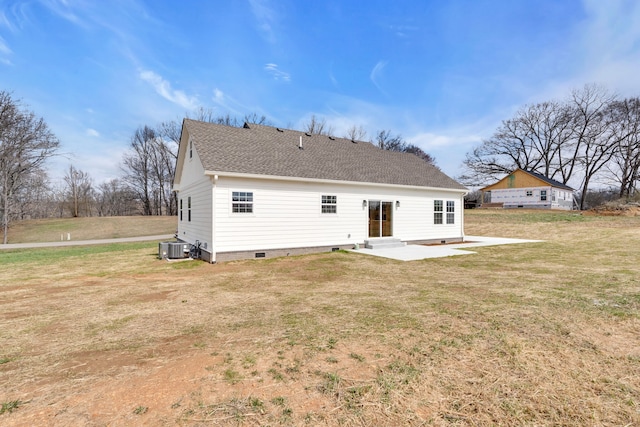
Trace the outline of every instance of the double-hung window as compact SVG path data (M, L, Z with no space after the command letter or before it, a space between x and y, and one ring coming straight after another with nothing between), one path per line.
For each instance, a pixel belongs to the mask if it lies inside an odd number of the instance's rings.
M232 194L232 213L253 213L253 192L238 192L234 191Z
M188 199L188 220L190 223L191 219L191 196L189 196Z
M443 224L443 201L441 200L434 200L434 224Z
M454 224L455 222L455 201L447 201L446 204L446 224Z
M321 212L324 214L337 214L337 196L333 195L321 195Z

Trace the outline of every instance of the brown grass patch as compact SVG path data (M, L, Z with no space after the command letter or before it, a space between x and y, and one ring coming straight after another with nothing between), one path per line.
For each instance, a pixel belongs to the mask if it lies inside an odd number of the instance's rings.
M87 217L28 220L12 223L9 233L9 243L53 242L63 240L67 240L69 236L74 241L81 240L102 239L173 234L177 228L177 216L123 216L121 217Z
M72 256L51 267L23 260L0 266L0 401L14 408L0 415L1 425L460 425L640 425L640 267L636 250L640 243L640 221L632 217L607 218L536 212L477 212L466 215L467 234L544 239L544 243L477 248L479 254L406 263L348 253L336 253L211 265L198 262L173 264L155 259L154 246L86 257Z

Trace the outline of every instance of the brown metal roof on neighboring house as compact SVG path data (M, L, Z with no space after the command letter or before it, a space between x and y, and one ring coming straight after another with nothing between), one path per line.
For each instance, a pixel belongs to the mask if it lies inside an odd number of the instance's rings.
M382 150L370 143L320 135L310 135L303 132L247 123L241 128L185 119L183 125L191 139L206 171L219 173L223 172L272 176L403 185L465 190L465 187L446 175L442 171L413 154ZM298 147L302 137L302 148Z

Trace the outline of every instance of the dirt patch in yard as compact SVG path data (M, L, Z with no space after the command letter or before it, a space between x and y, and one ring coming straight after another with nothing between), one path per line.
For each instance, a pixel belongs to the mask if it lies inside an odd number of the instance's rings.
M593 216L624 216L631 217L640 216L640 206L636 203L632 204L607 204L582 212L586 215Z

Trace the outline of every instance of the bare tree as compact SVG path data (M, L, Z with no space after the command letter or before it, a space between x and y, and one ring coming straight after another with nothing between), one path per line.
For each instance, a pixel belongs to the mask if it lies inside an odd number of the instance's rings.
M133 192L135 192L142 205L142 215L153 215L152 203L153 179L152 159L156 134L154 130L146 126L137 129L132 138L129 152L125 154L123 158L122 169L124 173L124 179Z
M70 199L71 213L73 217L79 217L82 209L85 216L91 216L93 200L93 184L92 179L88 173L77 169L72 165L70 165L63 179L67 185L67 191L68 199Z
M376 143L378 147L385 150L403 152L406 150L407 145L400 135L393 136L390 130L382 130L377 132L376 137Z
M404 152L410 153L416 155L424 161L436 167L436 162L435 158L431 155L427 153L419 147L413 144L409 144L405 147Z
M361 125L360 126L352 125L347 131L345 135L345 138L347 138L353 141L363 141L367 138L367 133Z
M141 205L143 215L175 215L177 211L177 203L171 185L175 172L175 166L179 136L178 125L174 122L168 122L160 125L158 130L145 126L136 130L131 142L131 148L123 157L122 169L124 173L124 180L132 191L136 193Z
M617 123L615 115L615 109L610 106L616 98L601 87L596 85L586 85L580 90L573 90L571 96L571 104L574 110L573 127L573 138L575 146L575 153L582 170L581 195L587 195L592 180L601 169L614 157L620 141L621 136L615 130ZM580 204L580 210L585 208L585 197L581 197Z
M135 214L137 210L136 194L131 191L124 183L117 179L113 179L99 185L96 198L97 206L97 212L99 216L122 216Z
M635 97L614 102L611 107L615 112L617 124L614 129L617 134L619 143L611 162L606 166L610 176L617 185L619 189L618 196L628 198L634 195L637 189L636 185L640 177L640 98Z
M322 118L318 118L314 115L312 115L307 123L305 123L303 127L303 131L310 134L323 135L332 135L334 131L333 127L327 124L326 119Z
M621 186L621 194L625 193L624 187L630 190L629 183L637 181L637 169L634 165L639 125L634 125L633 103L629 101L622 105L603 87L591 84L571 92L570 97L562 102L547 102L526 106L517 112L514 118L504 121L492 136L467 154L464 163L468 172L459 178L469 185L485 184L519 168L534 171L566 184L570 181L580 182L580 193L586 195L595 179L602 176L604 171L611 173L615 170L621 174L617 179ZM581 210L587 205L583 196L580 203Z
M252 113L250 114L246 114L244 117L244 123L246 123L262 125L270 126L271 122L263 115L259 115L256 113Z
M154 209L156 215L162 215L164 207L164 213L168 215L173 215L177 213L175 198L171 188L172 179L175 173L175 163L177 148L169 146L174 143L170 141L167 142L160 137L156 137L153 142L153 149L151 152L151 165L154 177L155 184L154 193Z
M393 136L390 130L382 130L377 132L376 137L376 142L379 148L390 151L403 152L413 154L417 156L426 162L434 166L436 166L435 158L414 144L409 144L399 135Z
M42 118L36 117L34 113L20 108L20 104L12 99L11 94L1 90L0 95L0 207L2 211L3 243L7 243L9 224L16 213L14 210L17 204L16 197L19 189L32 174L41 171L44 162L54 155L59 147L59 142Z
M16 189L15 194L16 205L15 214L17 219L28 219L47 218L55 214L56 210L56 206L53 192L50 187L50 183L48 175L44 170L40 169L28 175L23 181L19 188Z
M492 181L518 168L534 171L565 183L570 179L578 159L574 156L572 109L568 104L553 101L530 105L520 109L512 119L503 121L494 134L466 155L464 162L467 172L461 179L471 186Z

